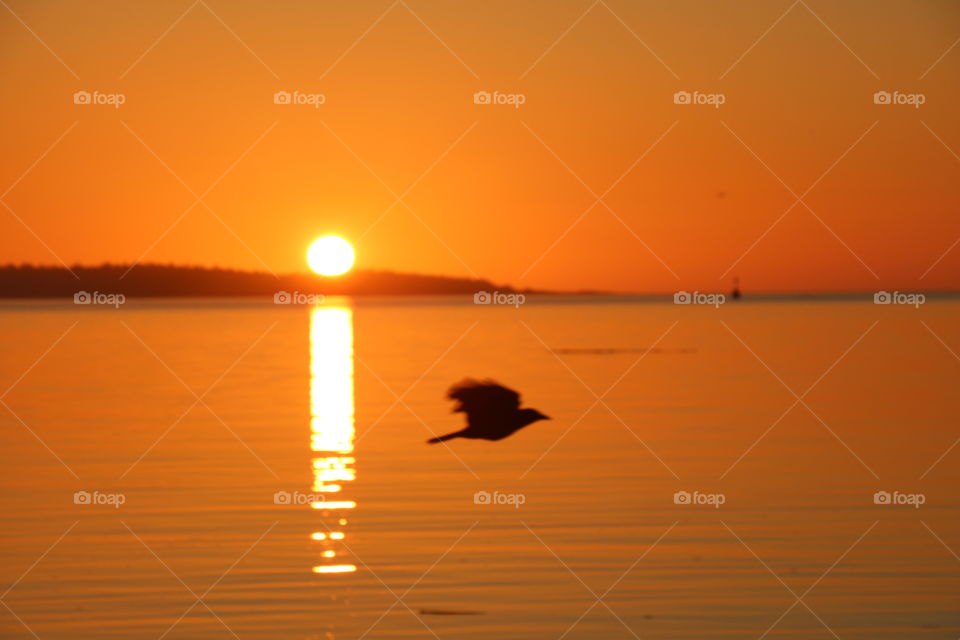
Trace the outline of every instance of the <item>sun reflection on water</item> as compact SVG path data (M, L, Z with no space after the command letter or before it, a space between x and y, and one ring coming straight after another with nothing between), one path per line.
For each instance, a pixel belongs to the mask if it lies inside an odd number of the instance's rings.
M312 461L313 484L311 490L329 498L311 503L311 507L322 511L325 518L356 507L356 501L342 499L341 495L356 478L355 463L353 452L355 431L354 408L354 373L352 311L349 307L318 307L310 311L310 365L311 451L316 454ZM336 543L346 537L344 529L348 522L342 515L336 521L337 531L329 528L311 534L311 539L322 545L320 557L330 563L315 565L312 570L317 574L350 573L357 571L356 565L343 563L338 558L345 555L345 543Z

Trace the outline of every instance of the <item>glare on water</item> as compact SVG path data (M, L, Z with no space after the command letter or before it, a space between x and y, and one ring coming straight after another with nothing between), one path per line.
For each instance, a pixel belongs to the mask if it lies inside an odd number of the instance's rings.
M319 499L312 502L311 507L322 510L325 517L330 513L356 508L356 501L342 499L341 495L356 478L354 451L354 382L352 310L348 307L321 307L310 310L310 368L311 450L317 455L312 459L313 481L311 490L320 493ZM334 559L346 553L344 544L337 550L333 541L345 539L345 532L341 530L311 534L311 539L321 542L324 548L321 555L325 559ZM313 566L314 573L343 573L357 571L355 564L331 563ZM345 528L348 521L342 517L335 526Z

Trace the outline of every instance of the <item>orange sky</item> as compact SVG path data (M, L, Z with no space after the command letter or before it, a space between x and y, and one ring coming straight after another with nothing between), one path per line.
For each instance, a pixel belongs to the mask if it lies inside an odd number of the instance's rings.
M337 232L357 244L358 267L469 276L531 287L644 291L726 288L737 273L747 290L960 289L960 121L956 119L960 69L960 5L954 2L800 1L673 2L571 1L224 2L61 2L8 0L0 10L0 79L7 97L0 106L3 151L0 168L0 262L59 264L147 261L301 272L308 243L319 235ZM124 94L124 105L76 105L72 96L77 90ZM677 90L724 94L723 106L673 104ZM473 104L479 90L524 94L523 106ZM326 96L318 106L273 104L278 89ZM873 104L877 90L923 95L923 106Z

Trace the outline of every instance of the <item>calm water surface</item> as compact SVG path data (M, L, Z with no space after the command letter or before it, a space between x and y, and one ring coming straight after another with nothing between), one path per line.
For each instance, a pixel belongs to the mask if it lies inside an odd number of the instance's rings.
M959 448L960 302L949 298L929 301L919 309L851 300L746 302L711 308L615 299L533 301L518 309L441 300L333 300L314 308L231 301L133 301L119 309L55 303L6 303L0 310L0 432L2 455L2 638L603 638L956 638L960 630ZM522 391L524 402L553 417L498 443L457 440L429 447L425 439L460 427L445 390L464 376L489 377Z

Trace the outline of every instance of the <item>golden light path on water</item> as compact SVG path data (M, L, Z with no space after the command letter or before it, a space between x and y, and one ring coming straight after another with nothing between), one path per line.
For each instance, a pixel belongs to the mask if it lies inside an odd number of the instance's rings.
M333 499L316 500L310 504L312 508L323 511L324 518L330 515L336 518L333 525L339 528L313 532L310 538L322 545L321 558L332 562L314 566L312 571L319 574L356 572L357 566L333 560L344 554L343 545L334 542L345 538L344 528L349 520L336 512L356 508L356 502L341 498L344 491L355 478L354 438L355 431L353 339L352 310L347 307L319 307L311 310L310 323L310 373L311 449L316 455L312 460L313 492Z

